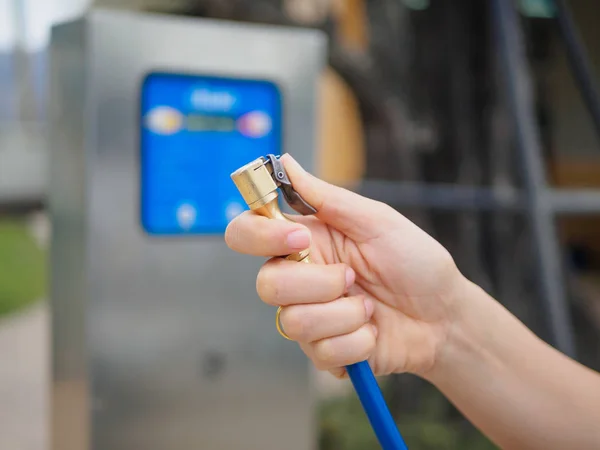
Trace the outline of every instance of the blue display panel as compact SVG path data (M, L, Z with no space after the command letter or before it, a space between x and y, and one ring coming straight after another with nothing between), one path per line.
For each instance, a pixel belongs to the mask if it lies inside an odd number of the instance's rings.
M281 153L282 100L278 88L272 82L162 73L153 73L144 78L141 97L141 223L147 233L156 235L211 234L223 233L230 220L248 207L231 180L230 174L243 165L263 155Z

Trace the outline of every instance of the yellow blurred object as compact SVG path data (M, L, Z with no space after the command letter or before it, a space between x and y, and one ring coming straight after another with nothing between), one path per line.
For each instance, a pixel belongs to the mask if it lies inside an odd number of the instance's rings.
M550 162L549 167L554 183L558 186L569 188L600 188L600 158L592 158L578 159L573 157L569 158L563 157Z
M365 151L362 121L360 115L356 98L351 90L334 70L328 68L321 78L320 95L320 129L319 142L316 158L316 174L330 183L341 185L353 184L360 180L364 174L365 166Z
M574 158L563 158L549 162L550 177L556 187L568 189L600 189L600 158L589 158L581 160ZM574 215L559 218L559 233L563 241L584 246L588 249L600 254L600 215L581 216Z
M317 148L316 163L316 174L327 181L339 185L353 185L363 177L365 169L366 151L364 143L364 134L362 121L357 100L353 92L340 76L333 69L327 68L321 77L319 110L320 128L319 143ZM367 25L364 0L334 0L331 4L332 12L339 26L339 35L335 37L346 46L359 51L365 49L367 42Z
M334 0L332 3L333 14L337 19L339 26L339 35L336 37L346 45L356 50L365 50L368 40L367 35L368 35L366 15L365 0Z

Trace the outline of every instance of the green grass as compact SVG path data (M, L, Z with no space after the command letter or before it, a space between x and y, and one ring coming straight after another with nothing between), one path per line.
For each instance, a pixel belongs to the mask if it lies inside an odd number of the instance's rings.
M399 427L409 449L416 450L494 450L498 448L471 426L465 426L465 422L457 417L449 417L444 406L447 402L441 394L431 386L423 392L418 411L406 412L398 423ZM355 393L347 396L329 399L320 403L319 413L320 431L320 450L375 450L380 448ZM383 382L382 389L385 395L386 386Z
M0 223L0 316L14 312L31 304L45 295L46 287L46 256L44 251L40 249L34 239L29 233L24 221L13 219L1 218Z

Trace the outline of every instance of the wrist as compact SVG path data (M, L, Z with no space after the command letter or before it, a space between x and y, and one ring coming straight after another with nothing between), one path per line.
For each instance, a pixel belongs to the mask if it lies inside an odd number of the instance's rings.
M493 345L495 329L494 325L497 321L502 307L481 288L465 277L461 273L454 289L452 301L452 308L443 342L439 345L433 368L425 378L433 384L438 386L447 380L452 378L462 370L467 370L474 365L478 365L491 358L489 352Z

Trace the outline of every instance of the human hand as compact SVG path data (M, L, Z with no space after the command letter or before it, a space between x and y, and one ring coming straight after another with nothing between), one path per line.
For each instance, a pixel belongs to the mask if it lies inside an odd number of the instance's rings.
M295 223L265 218L247 210L232 221L226 230L225 241L230 248L240 253L270 258L258 272L256 288L260 298L269 305L282 306L280 320L285 333L297 342L318 369L327 370L337 377L346 376L344 366L368 359L375 375L407 372L425 376L434 370L458 311L458 295L463 279L449 253L435 240L391 207L325 182L309 174L289 155L283 155L281 160L296 191L319 212L314 216L292 216ZM313 264L299 264L279 257L310 247Z

